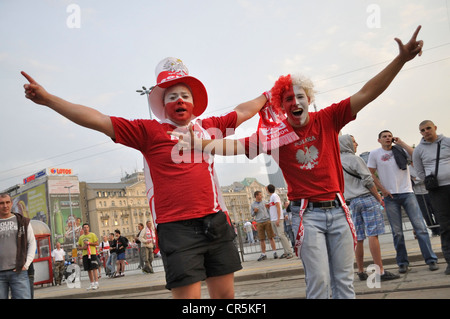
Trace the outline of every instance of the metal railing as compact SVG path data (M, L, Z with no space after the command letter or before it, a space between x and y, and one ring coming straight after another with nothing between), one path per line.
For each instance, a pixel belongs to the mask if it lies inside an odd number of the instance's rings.
M261 247L257 237L257 233L253 232L254 243L250 242L242 224L239 224L235 226L236 237L234 241L236 246L237 247L242 261L248 260L248 255L261 254ZM126 251L126 259L125 272L138 270L142 267L140 260L139 251L137 247L129 248ZM413 228L404 210L402 213L403 232L412 232ZM163 266L162 257L155 257L152 263L154 271L164 271ZM385 212L383 212L384 216L386 230L385 235L391 234L392 232ZM282 245L279 237L274 237L276 250L282 249ZM272 249L269 241L267 238L266 241L267 253L272 253ZM287 232L286 234L291 243L293 238L295 239L296 234ZM427 226L430 231L430 236L433 229L440 226L436 224L428 225ZM87 277L87 271L81 270L81 277ZM102 263L101 275L104 276L105 272L103 260ZM82 265L79 260L79 266L83 269Z

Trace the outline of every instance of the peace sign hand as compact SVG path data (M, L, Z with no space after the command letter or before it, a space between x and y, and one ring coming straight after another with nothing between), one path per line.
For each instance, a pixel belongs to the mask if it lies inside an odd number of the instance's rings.
M421 30L421 26L419 25L415 31L412 37L407 44L403 44L401 40L397 38L395 38L395 40L398 44L399 48L399 55L405 63L415 58L417 54L418 55L421 56L422 54L422 49L424 44L423 40L421 40L417 41L417 37L420 30Z

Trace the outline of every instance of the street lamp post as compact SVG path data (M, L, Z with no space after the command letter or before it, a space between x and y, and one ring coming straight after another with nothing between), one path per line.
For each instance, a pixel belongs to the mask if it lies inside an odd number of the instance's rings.
M149 99L149 95L154 86L152 86L148 89L144 86L142 86L142 90L136 90L137 93L140 93L141 96L145 94L146 95L149 111L149 115L151 121L152 119L152 114ZM143 161L144 167L144 173L145 175L147 170L147 173L149 169L148 164L146 159L144 157ZM153 223L152 209L149 201L150 215L150 217L152 220ZM148 188L147 190L147 195L148 193ZM147 184L147 179L146 182Z
M148 89L144 86L142 86L142 90L136 90L137 93L140 93L140 95L146 95L149 108L150 119L152 119L152 115L149 100L149 95L151 91L154 87L153 86Z
M72 221L72 226L73 244L73 248L76 248L75 239L75 220L73 214L72 208L71 193L71 188L75 185L70 185L72 186L65 186L63 187L68 189L69 199L70 213Z

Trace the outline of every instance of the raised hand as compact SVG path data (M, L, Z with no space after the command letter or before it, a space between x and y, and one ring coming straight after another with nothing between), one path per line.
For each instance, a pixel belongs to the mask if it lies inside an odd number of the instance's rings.
M397 38L395 38L395 40L398 44L399 48L399 55L402 59L405 62L409 61L416 57L416 55L422 56L422 49L424 44L423 40L417 40L417 37L421 28L420 24L407 44L403 44L401 40Z
M29 84L25 84L24 86L25 92L25 97L38 104L45 105L47 105L49 96L50 94L40 85L29 75L26 72L22 71L21 74L28 80Z
M92 108L78 104L72 103L49 93L29 75L22 71L21 74L27 79L29 83L24 85L25 91L25 97L37 104L44 105L50 108L75 123L84 127L99 131L114 139L115 135L113 126L110 117Z

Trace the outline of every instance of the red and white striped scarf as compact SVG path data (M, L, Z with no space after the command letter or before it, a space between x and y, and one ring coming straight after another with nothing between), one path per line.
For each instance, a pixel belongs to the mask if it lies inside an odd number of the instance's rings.
M155 244L156 240L156 237L154 233L151 228L146 227L146 240L149 241L150 241Z
M299 138L291 126L286 119L286 115L283 113L274 109L270 102L270 95L266 92L263 94L267 97L267 102L259 112L260 117L258 125L258 135L264 151L265 152L275 149L287 144L297 141Z

